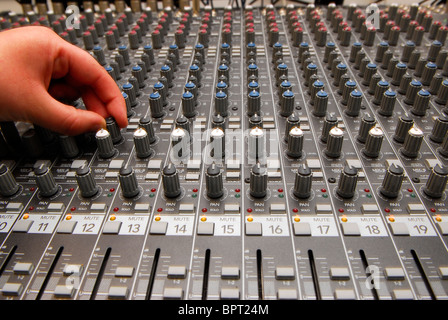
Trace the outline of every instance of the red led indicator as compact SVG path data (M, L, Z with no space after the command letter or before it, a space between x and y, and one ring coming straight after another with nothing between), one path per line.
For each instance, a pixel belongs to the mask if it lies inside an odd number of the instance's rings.
M253 210L250 208L248 208L247 211L249 213L251 213Z
M204 212L207 212L207 208L203 208L202 211L202 212L206 213Z

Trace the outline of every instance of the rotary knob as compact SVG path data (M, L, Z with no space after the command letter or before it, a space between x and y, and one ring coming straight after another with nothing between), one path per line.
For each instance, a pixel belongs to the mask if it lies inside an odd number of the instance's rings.
M214 163L209 167L208 167L206 172L205 179L206 185L207 195L209 198L216 199L222 197L224 193L223 190L223 184L222 173L219 167Z
M383 141L384 135L383 131L379 128L377 127L373 127L373 128L369 130L369 133L367 139L366 138L365 148L362 150L364 155L370 158L376 158L378 157L380 153L381 147Z
M341 172L337 189L336 188L336 193L341 197L345 199L349 199L354 197L356 190L357 181L358 175L358 171L355 167L348 165L347 164Z
M76 172L76 178L82 197L88 198L92 197L98 193L99 192L99 188L96 183L90 168L86 166L85 166L78 168Z
M262 198L266 196L267 190L267 185L268 179L267 172L266 168L261 166L260 163L255 164L251 169L250 176L250 195L256 198Z
M179 179L178 173L174 165L173 164L169 164L163 168L162 173L162 183L164 190L164 195L168 198L174 198L178 197L181 193L181 189Z
M389 167L386 173L383 181L379 191L382 195L388 198L396 198L399 194L404 177L404 171L402 167L397 165L394 163L389 166Z
M123 196L127 198L132 198L138 195L140 192L137 179L134 170L129 166L125 166L120 169L118 177L122 191Z
M422 130L417 127L413 126L408 132L405 138L404 142L403 147L401 150L402 154L409 158L416 158L418 155L421 146L423 141L424 135Z
M289 157L294 158L300 158L302 155L303 144L304 138L304 134L302 130L298 127L293 127L289 132L288 143L288 147L286 152Z
M327 140L327 145L325 150L324 151L327 156L332 158L336 158L340 157L341 153L344 135L344 133L341 129L337 127L333 127L329 132Z
M443 166L443 167L437 164L432 170L425 186L423 189L423 192L430 197L434 198L438 198L442 197L443 193L445 190L448 180L448 168Z
M309 198L311 194L312 178L312 172L310 168L304 164L298 168L295 179L295 182L294 186L293 193L297 198L301 199L305 199Z
M266 147L266 138L265 133L263 129L258 127L255 127L250 130L249 135L248 143L249 157L254 160L262 159L265 157Z
M110 158L115 154L116 150L113 145L112 139L110 134L109 133L106 129L100 129L96 134L96 140L99 156L104 159Z
M414 120L408 115L406 114L400 117L399 116L398 122L393 138L396 142L403 143L408 132L414 124Z
M145 129L141 128L139 128L134 132L133 137L134 143L137 157L143 159L149 157L153 152L153 151L150 146L150 139Z
M0 194L5 197L8 197L13 195L19 191L20 187L17 183L11 172L6 165L2 164L1 166L0 164Z
M59 188L59 187L56 183L52 174L48 167L44 165L41 165L41 166L35 169L34 172L35 176L35 180L38 186L40 193L41 196L46 197L50 197L56 194Z

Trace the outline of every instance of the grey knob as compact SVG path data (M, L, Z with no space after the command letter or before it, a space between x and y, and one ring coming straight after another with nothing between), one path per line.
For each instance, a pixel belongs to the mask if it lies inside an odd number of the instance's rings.
M419 81L414 79L409 83L406 91L406 95L404 100L403 100L406 104L411 105L413 105L418 92L422 89L422 83Z
M428 90L422 89L417 93L413 106L410 111L411 111L411 113L417 116L425 116L428 108L429 108L429 102L431 95Z
M66 158L70 159L76 157L79 153L80 152L78 147L76 141L75 137L71 136L70 136L63 135L59 136L59 142L61 149L62 155Z
M300 126L300 118L294 113L293 113L286 119L285 126L285 132L284 139L287 143L289 135L289 131L295 126Z
M353 198L355 194L356 190L358 174L358 170L356 168L349 165L346 165L342 171L341 172L336 193L341 197L345 199Z
M280 104L280 114L283 116L288 117L293 112L295 104L295 96L293 92L289 90L287 90L281 95Z
M256 113L260 114L261 102L261 96L259 92L255 90L253 90L248 94L247 107L247 113L250 117L251 116Z
M115 120L111 117L110 117L106 119L106 128L108 132L109 132L112 139L113 144L116 144L122 141L123 137L122 137L120 129Z
M215 102L215 112L216 114L220 114L222 117L226 117L228 113L227 109L228 107L228 97L226 93L222 91L220 91L215 94L214 104Z
M184 116L190 118L195 116L197 112L196 113L195 106L195 101L193 93L187 91L183 93L182 98L182 111Z
M374 98L372 101L374 104L379 105L382 99L384 92L386 92L390 87L390 85L388 81L385 81L384 79L377 82L374 93Z
M386 172L382 185L379 190L382 195L389 198L396 198L399 194L402 184L404 177L404 171L402 167L397 165L394 163L391 164Z
M327 114L324 121L322 129L321 137L320 137L322 142L327 143L328 137L330 131L333 127L337 126L338 120L334 113L328 113Z
M17 183L11 172L6 165L2 164L0 167L0 194L5 197L8 197L13 195L18 192L20 187Z
M149 138L150 143L154 143L157 139L155 135L155 133L152 121L150 116L143 116L145 117L141 117L139 121L139 126L145 130Z
M341 129L337 127L333 127L329 132L328 136L326 149L324 151L327 156L332 158L336 158L340 157L341 153L344 135L344 133Z
M99 189L95 181L92 173L90 168L86 166L85 166L78 168L76 172L76 178L82 197L88 198L92 197L98 193Z
M367 137L364 149L362 151L364 155L370 158L377 158L379 155L381 150L381 146L383 141L384 135L383 131L379 128L377 127L373 127L369 132L368 137Z
M163 101L162 97L160 93L156 91L156 92L151 93L149 97L149 104L151 112L151 116L155 118L159 118L163 116L164 114L163 105Z
M448 131L448 116L444 114L442 114L436 118L431 134L430 133L429 138L433 141L437 143L442 143L444 138L446 135Z
M150 146L150 139L145 129L141 128L139 128L134 132L133 136L134 144L136 152L137 157L140 158L146 158L150 156L153 152L153 151Z
M207 169L205 179L206 184L207 196L210 198L214 199L222 197L224 193L223 190L223 184L222 173L219 167L214 163L209 167Z
M397 96L396 92L390 89L385 92L384 92L380 105L380 109L379 107L378 112L380 115L388 117L393 115L393 113L395 106Z
M368 113L366 113L362 118L358 132L357 139L359 142L364 143L366 142L369 132L373 126L374 127L376 125L376 121L375 118Z
M444 79L446 80L443 80L440 86L437 94L437 98L434 101L439 104L442 105L446 105L446 104L448 101L448 80ZM448 59L447 60L448 62Z
M424 135L422 130L417 127L413 126L408 132L406 136L403 144L403 148L401 150L402 154L409 158L416 158L418 155L421 146L423 141Z
M438 163L432 170L425 186L423 189L423 192L430 197L434 198L438 198L442 197L443 193L445 190L448 180L448 168L444 166L442 168Z
M43 165L41 165L41 166L35 169L34 172L35 176L35 180L38 186L40 193L41 196L46 197L50 197L56 194L59 188L54 179L53 175L47 166Z
M439 149L439 153L443 156L447 158L448 158L448 133L446 136L445 134L444 140L443 140L441 148Z
M314 103L313 114L318 117L322 117L326 115L328 103L328 93L323 90L319 90L315 95Z
M129 166L125 166L120 169L118 177L122 191L123 196L127 198L132 198L138 195L140 192L137 179L134 170Z
M311 194L312 178L312 172L310 168L304 164L298 168L296 175L294 187L293 192L293 193L297 198L301 199L305 199L309 198Z
M104 129L100 129L96 134L96 140L99 156L104 159L110 158L111 157L116 153L116 149L114 148L111 136L108 131Z
M300 158L302 155L303 144L304 138L304 134L302 130L298 127L293 127L289 132L288 143L288 147L286 152L289 157L296 158Z
M354 117L358 116L361 108L362 96L362 92L355 89L350 94L348 99L347 108L345 111L346 114L350 116Z
M164 195L168 198L174 198L180 195L181 194L181 190L178 173L174 165L173 164L169 164L163 168L162 173L162 182L164 190Z
M398 118L398 124L397 124L393 138L396 142L403 143L408 132L414 124L414 120L408 115L406 114Z
M425 64L422 74L421 79L421 83L426 86L430 85L430 83L435 74L437 70L437 65L433 62L429 62Z
M268 179L267 172L266 168L261 166L260 163L255 164L251 169L250 176L250 195L256 198L261 198L266 196L267 190L267 183Z

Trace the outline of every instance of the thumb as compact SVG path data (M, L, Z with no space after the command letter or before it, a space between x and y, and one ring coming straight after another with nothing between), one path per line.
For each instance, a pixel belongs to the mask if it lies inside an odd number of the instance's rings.
M72 106L64 104L56 100L47 92L46 92L34 101L34 108L30 108L29 120L34 123L41 126L64 135L77 135L85 132L98 130L107 126L104 118L96 112L78 109Z

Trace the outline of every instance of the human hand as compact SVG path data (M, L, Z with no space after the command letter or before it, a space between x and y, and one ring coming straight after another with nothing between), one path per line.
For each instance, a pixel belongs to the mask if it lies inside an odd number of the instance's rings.
M65 135L75 135L89 131L96 131L106 126L105 118L112 116L120 127L127 127L126 105L119 88L102 66L87 52L65 41L49 28L41 26L28 26L0 32L0 68L2 76L0 80L0 121L24 121L33 123ZM60 102L56 99L66 99L75 100L80 96L83 100L87 110L81 110Z

